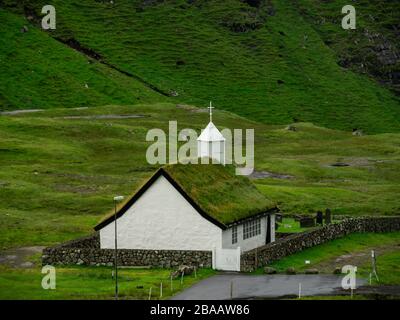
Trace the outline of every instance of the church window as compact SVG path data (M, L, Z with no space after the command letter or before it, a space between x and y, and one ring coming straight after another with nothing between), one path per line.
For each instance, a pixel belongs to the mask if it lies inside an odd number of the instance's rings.
M255 236L261 234L261 223L260 219L255 219L248 222L245 222L243 225L243 238L244 240Z
M237 237L237 226L233 226L232 229L232 244L238 243L237 242L238 238Z

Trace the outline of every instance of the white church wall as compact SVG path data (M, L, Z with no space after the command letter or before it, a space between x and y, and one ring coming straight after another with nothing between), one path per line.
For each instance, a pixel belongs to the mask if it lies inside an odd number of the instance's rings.
M202 217L178 191L161 175L134 204L117 220L118 234L118 248L125 249L176 250L212 250L214 246L221 247L222 230L214 224ZM111 223L100 230L100 242L101 248L114 249L114 223Z
M268 223L267 217L260 218L261 233L258 235L247 239L243 239L243 224L237 224L237 242L234 244L232 244L232 227L227 229L223 231L222 236L222 248L235 248L240 247L242 251L246 251L262 246L266 244L266 240L267 234L266 234ZM271 213L271 242L275 242L275 215Z
M235 248L240 247L242 251L247 251L266 244L266 233L267 221L266 217L260 218L261 227L260 234L247 239L243 239L243 224L237 225L237 242L234 244L232 244L232 227L227 229L223 231L222 236L222 248Z

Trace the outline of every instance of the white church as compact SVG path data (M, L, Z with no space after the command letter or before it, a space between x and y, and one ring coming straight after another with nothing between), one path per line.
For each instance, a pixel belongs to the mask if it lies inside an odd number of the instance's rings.
M117 235L118 249L177 250L200 250L211 251L216 249L236 249L243 252L275 241L275 214L279 211L274 203L261 194L247 177L235 175L234 166L225 165L225 139L212 121L212 113L210 107L210 121L198 139L198 156L216 160L217 164L181 164L167 165L157 170L120 208L115 215L111 215L98 224L95 228L100 233L100 245L102 249L115 249L115 222L118 228Z

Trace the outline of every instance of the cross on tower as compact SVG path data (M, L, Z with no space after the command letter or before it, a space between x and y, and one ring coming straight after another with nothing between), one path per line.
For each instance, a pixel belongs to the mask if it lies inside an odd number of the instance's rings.
M207 108L211 111L209 112L210 118L210 122L212 122L212 109L214 109L214 107L212 107L212 103L210 100L210 106Z

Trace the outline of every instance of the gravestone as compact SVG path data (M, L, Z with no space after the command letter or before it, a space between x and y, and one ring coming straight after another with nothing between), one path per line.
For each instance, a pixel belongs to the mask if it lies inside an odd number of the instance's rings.
M325 224L331 224L332 220L331 211L328 207L325 211Z
M317 211L316 218L316 224L318 225L322 225L323 223L323 215L322 211Z
M314 227L315 225L315 219L312 217L304 217L300 219L300 226L301 228L305 228Z

